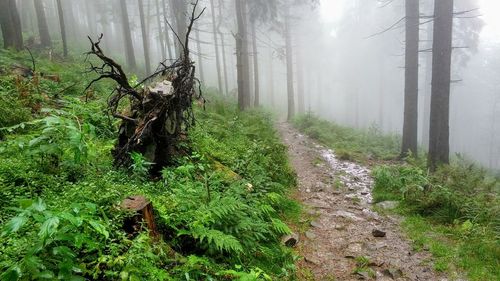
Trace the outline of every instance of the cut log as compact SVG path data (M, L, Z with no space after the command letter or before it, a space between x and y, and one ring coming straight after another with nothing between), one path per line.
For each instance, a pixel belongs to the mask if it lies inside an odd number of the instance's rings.
M138 195L136 196L131 196L124 199L121 205L121 209L135 213L135 215L126 219L124 226L125 231L130 234L133 235L139 232L141 227L141 223L144 221L148 229L151 236L155 240L159 238L159 234L157 230L154 218L153 209L152 203L148 199L143 196Z

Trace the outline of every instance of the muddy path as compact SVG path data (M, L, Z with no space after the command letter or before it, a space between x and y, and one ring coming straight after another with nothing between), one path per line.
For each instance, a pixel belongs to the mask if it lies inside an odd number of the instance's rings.
M302 280L446 280L446 278L432 270L432 260L427 252L414 252L410 243L399 228L400 218L379 214L372 210L371 188L373 184L369 169L351 162L338 160L333 151L319 145L293 128L288 123L281 123L276 126L284 142L289 148L289 157L298 177L297 197L306 207L306 212L311 216L310 227L305 233L301 233L298 248L300 255L305 257L299 261L299 275Z

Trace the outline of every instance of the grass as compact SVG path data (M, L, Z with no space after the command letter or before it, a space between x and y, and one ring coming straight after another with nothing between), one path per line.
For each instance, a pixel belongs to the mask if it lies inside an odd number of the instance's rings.
M395 136L385 136L376 131L350 129L310 116L302 116L295 121L295 125L302 131L326 145L340 152L343 158L363 162L375 158L373 173L375 181L373 192L374 203L385 201L400 201L399 207L392 211L404 216L403 228L413 242L414 251L429 251L433 257L434 270L445 272L455 279L464 274L471 280L500 280L500 196L500 180L489 172L462 159L457 159L450 165L440 167L435 173L430 174L426 168L424 159L407 159L406 163L397 163L387 164L385 160L398 156L399 144Z
M148 163L139 155L134 155L134 165L128 169L113 168L111 155L117 124L103 113L112 84L103 83L95 87L90 101L85 103L83 89L91 76L81 75L84 69L81 64L73 62L55 63L37 55L37 68L60 74L62 82L24 80L21 89L7 69L0 77L1 97L11 97L7 106L0 107L0 116L4 117L3 110L14 109L26 113L22 119L14 119L21 114L10 114L0 126L13 128L3 129L4 139L0 144L0 226L0 275L2 280L61 279L140 280L288 280L295 275L295 254L281 245L280 238L291 231L284 221L299 222L300 210L298 204L288 198L289 191L295 184L295 177L287 162L286 147L280 143L269 114L261 111L239 112L234 102L210 96L206 111L196 107L197 125L190 132L185 156L177 159L177 165L163 170L161 179L152 182L144 176ZM157 225L164 239L154 244L145 230L130 236L122 229L123 221L130 215L119 210L120 202L130 195L144 195L152 201ZM18 62L29 64L23 54L2 51L1 60L7 65ZM18 93L23 89L35 89L27 99ZM72 88L59 95L56 104L51 97L74 84Z

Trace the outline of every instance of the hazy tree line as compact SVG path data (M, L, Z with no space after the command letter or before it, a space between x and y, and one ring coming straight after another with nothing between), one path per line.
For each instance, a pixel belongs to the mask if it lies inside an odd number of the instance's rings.
M318 1L302 0L203 0L201 4L209 9L194 29L191 48L199 76L207 86L211 86L223 94L237 97L239 108L243 110L260 105L268 105L285 112L289 121L296 114L311 111L353 126L362 127L374 123L384 130L403 133L401 155L417 154L419 146L429 149L429 166L450 162L450 93L460 73L476 51L482 26L475 9L478 5L475 0L461 0L349 1L340 23L335 24L334 34L319 20ZM117 56L128 70L143 75L151 73L160 61L174 59L179 56L186 27L186 18L190 0L122 0L100 1L38 0L1 0L0 20L4 47L21 50L24 45L46 49L61 46L66 57L69 44L72 50L85 51L87 35L94 37L103 32L105 50ZM377 30L373 28L374 22L388 29ZM404 73L393 75L399 71L397 63Z

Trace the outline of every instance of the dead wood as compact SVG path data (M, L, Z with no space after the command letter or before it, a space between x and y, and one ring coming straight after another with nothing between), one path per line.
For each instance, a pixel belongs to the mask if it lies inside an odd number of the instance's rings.
M112 116L122 120L118 134L118 140L112 152L116 166L130 167L131 163L130 153L137 152L145 156L148 161L154 163L150 172L153 175L158 174L163 167L172 164L176 156L183 154L180 144L186 140L187 131L195 122L192 105L195 99L203 100L201 93L199 80L195 76L195 63L190 59L189 48L189 38L193 24L203 14L204 8L198 15L196 11L198 0L193 5L187 32L183 44L184 51L177 60L170 65L166 65L166 60L161 63L155 72L134 86L130 85L128 78L120 65L104 53L100 46L102 35L95 42L89 37L91 45L91 51L87 53L87 61L90 65L89 71L100 75L87 86L86 90L90 88L93 84L103 79L111 79L117 83L117 87L112 93L108 100L108 109ZM119 106L124 99L128 99L129 107L127 111L119 111ZM101 64L96 65L88 59L91 56L97 57Z

